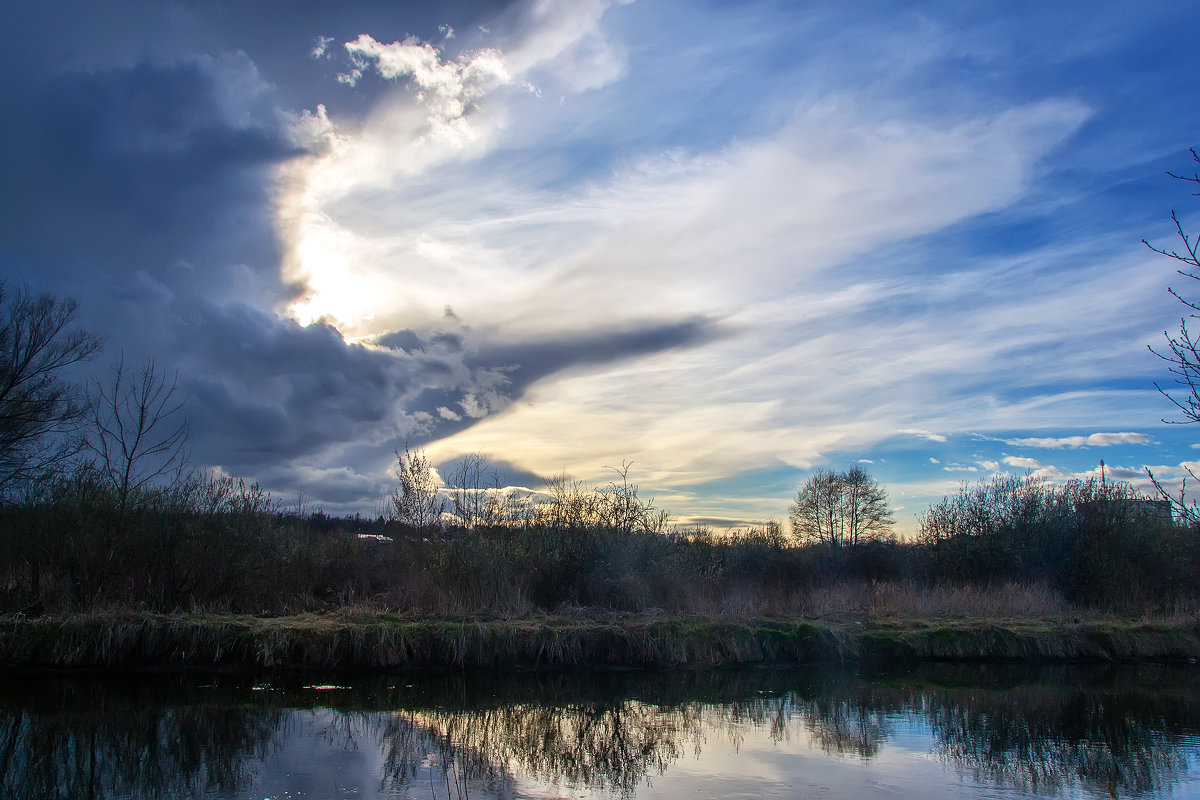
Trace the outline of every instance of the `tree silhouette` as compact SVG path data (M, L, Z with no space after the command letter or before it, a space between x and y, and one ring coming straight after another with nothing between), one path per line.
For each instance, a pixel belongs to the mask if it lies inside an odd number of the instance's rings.
M894 519L888 504L887 492L859 465L842 472L820 468L808 478L798 491L789 516L794 536L807 543L824 544L833 549L852 547L867 539L883 538L890 535Z
M441 527L441 514L446 510L446 500L439 494L440 482L431 462L422 450L412 451L406 446L403 454L397 452L397 474L399 484L390 497L395 519L418 530L427 530Z
M23 481L37 477L79 450L80 443L74 436L85 409L79 389L62 376L69 366L91 358L101 345L98 337L76 326L77 304L71 300L61 300L47 294L33 295L23 288L10 293L0 280L0 494L7 492Z
M1172 287L1167 290L1187 308L1185 315L1180 319L1178 332L1174 334L1163 331L1167 347L1159 349L1149 345L1149 350L1168 364L1168 370L1173 377L1174 387L1166 387L1156 382L1155 386L1182 414L1183 420L1162 420L1169 424L1191 424L1200 422L1200 341L1188 329L1188 320L1197 318L1200 305ZM1185 231L1176 211L1172 209L1171 216L1178 238L1182 243L1182 251L1156 247L1143 238L1145 246L1184 265L1176 273L1186 278L1200 281L1200 239L1193 241ZM1146 471L1163 498L1170 500L1175 510L1190 522L1200 522L1200 509L1186 499L1186 478L1178 496L1172 496L1150 471ZM1167 175L1176 180L1200 186L1200 173L1180 174L1167 171ZM1200 155L1194 147L1191 151L1194 164L1200 164ZM1184 467L1189 477L1198 478L1191 468ZM1200 191L1195 191L1191 196L1200 197Z
M132 498L158 483L172 485L179 477L186 461L184 451L189 429L183 415L184 399L179 396L176 377L169 380L149 358L136 373L126 368L123 357L112 367L110 380L104 384L95 379L89 391L88 415L91 428L85 439L87 449L95 458L95 463L115 491L119 511L125 512Z

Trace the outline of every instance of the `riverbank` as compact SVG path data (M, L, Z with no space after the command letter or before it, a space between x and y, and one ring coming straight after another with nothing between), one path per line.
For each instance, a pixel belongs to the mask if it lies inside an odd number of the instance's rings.
M34 617L0 617L0 666L29 669L278 669L377 670L592 666L679 667L897 660L1094 661L1170 661L1200 659L1200 618L1184 617L1156 620L1087 619L822 621L766 618L752 619L622 615L585 617L547 615L514 619L412 619L384 613L344 612L263 618L233 615L168 615L126 612Z

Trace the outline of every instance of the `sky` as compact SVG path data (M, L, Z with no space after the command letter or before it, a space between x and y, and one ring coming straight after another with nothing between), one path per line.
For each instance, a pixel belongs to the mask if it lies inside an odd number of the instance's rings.
M485 454L500 484L536 488L555 474L603 484L625 463L643 495L684 523L736 526L786 518L789 501L812 470L863 465L887 488L902 531L911 531L928 505L966 483L1029 473L1057 482L1099 474L1147 488L1146 470L1175 483L1200 457L1198 436L1154 385L1171 386L1167 365L1153 354L1187 311L1167 288L1200 298L1200 288L1141 242L1177 249L1172 209L1188 231L1200 231L1200 200L1165 172L1195 172L1189 148L1200 144L1199 53L1190 40L1200 8L1174 2L682 2L678 0L260 2L17 0L0 9L0 96L7 123L0 128L0 279L79 301L81 322L107 343L89 370L152 359L185 393L192 462L334 513L376 513L393 486L397 450L422 448L445 475L467 454Z

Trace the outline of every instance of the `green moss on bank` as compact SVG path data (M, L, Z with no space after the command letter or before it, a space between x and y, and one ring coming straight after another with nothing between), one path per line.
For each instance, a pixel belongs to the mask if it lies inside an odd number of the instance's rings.
M497 667L624 666L707 666L871 660L948 660L1091 661L1200 659L1200 621L1193 619L1152 622L1104 622L964 621L951 624L908 621L882 624L820 623L803 620L732 620L686 617L622 617L586 619L548 616L505 620L406 619L390 614L349 613L262 618L248 616L111 613L38 618L0 617L0 666L31 668L149 668L354 669L369 670Z

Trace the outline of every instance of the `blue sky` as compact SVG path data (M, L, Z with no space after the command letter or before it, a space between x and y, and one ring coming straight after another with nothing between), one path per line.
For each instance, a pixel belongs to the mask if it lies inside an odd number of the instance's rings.
M865 462L890 492L902 525L961 482L1030 471L1056 481L1094 474L1103 458L1111 475L1145 485L1144 468L1174 480L1195 460L1196 429L1163 423L1174 411L1153 385L1170 377L1148 349L1177 327L1183 308L1166 290L1192 288L1139 240L1174 248L1171 209L1200 230L1199 202L1163 172L1194 170L1200 61L1187 38L1200 13L1179 3L864 3L542 2L512 3L9 3L0 17L13 42L0 57L3 98L12 120L0 137L4 198L0 277L78 299L86 324L107 338L106 359L151 357L178 373L187 393L195 461L335 511L371 511L391 486L394 451L409 442L443 465L467 453L487 453L505 483L532 485L558 472L604 482L608 466L630 461L643 493L680 518L731 524L786 516L790 496L813 468Z

